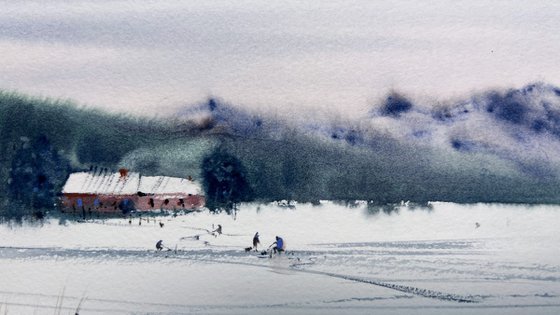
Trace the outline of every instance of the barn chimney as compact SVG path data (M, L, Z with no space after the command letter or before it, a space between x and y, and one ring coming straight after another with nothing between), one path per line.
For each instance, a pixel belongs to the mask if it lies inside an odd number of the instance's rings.
M128 169L124 168L120 168L122 169L119 169L120 177L123 178L127 176L128 174Z

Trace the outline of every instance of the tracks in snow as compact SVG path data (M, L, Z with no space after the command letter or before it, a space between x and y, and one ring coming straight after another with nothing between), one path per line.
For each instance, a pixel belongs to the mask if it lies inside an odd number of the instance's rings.
M130 250L118 250L111 255L111 250L60 249L56 248L0 247L5 251L13 251L18 252L12 257L29 257L46 256L75 258L91 258L101 254L104 258L131 257L143 257L149 259L160 258L166 258L180 260L187 260L199 262L208 262L222 264L231 264L262 268L270 268L270 264L266 263L254 263L242 261L237 261L209 258L208 254L213 255L214 251L208 251L206 257L201 257L183 252L174 253L170 252L164 256L159 255L153 256L153 252ZM369 284L413 295L445 301L449 301L461 303L475 303L480 302L471 296L464 296L456 294L437 291L416 287L397 284L371 279L369 279L348 275L308 269L301 269L297 267L313 265L310 263L294 263L288 267L274 266L275 270L293 271L299 273L309 274L332 277L350 281ZM236 255L231 258L238 258L241 256Z

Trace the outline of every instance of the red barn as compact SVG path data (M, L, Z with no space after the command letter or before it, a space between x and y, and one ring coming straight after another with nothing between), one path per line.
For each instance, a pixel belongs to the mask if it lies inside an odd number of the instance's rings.
M99 212L128 212L134 210L141 211L164 210L190 210L204 207L205 201L200 185L191 179L162 176L142 176L138 173L132 173L122 169L115 173L101 170L97 172L80 172L71 174L64 186L63 191L62 203L64 210L76 212L94 211Z

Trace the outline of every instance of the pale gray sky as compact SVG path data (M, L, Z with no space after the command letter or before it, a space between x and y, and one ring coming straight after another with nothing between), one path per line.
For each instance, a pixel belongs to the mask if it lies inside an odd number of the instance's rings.
M461 97L471 92L498 87L516 87L538 80L560 85L560 1L353 1L192 1L106 1L100 0L0 1L0 88L56 98L70 98L82 104L138 114L168 114L181 105L197 103L212 95L242 106L268 108L281 112L307 108L325 108L347 113L363 111L392 88L418 96L427 96L442 99Z

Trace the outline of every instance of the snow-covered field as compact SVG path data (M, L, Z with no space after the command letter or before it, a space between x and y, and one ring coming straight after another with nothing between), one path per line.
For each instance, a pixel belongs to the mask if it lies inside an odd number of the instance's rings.
M73 314L80 304L80 314L179 314L193 313L214 314L373 314L560 314L560 207L488 204L462 205L434 202L431 209L408 209L405 205L396 213L368 214L365 205L351 208L324 202L320 206L298 205L293 209L269 205L244 205L235 217L224 214L196 213L174 217L168 216L139 220L114 219L81 223L69 221L62 224L53 219L41 225L0 225L0 314ZM258 230L263 250L279 235L285 239L288 253L270 258L245 250ZM223 234L216 237L206 232L219 224L223 225ZM155 252L155 244L160 238L171 251Z

